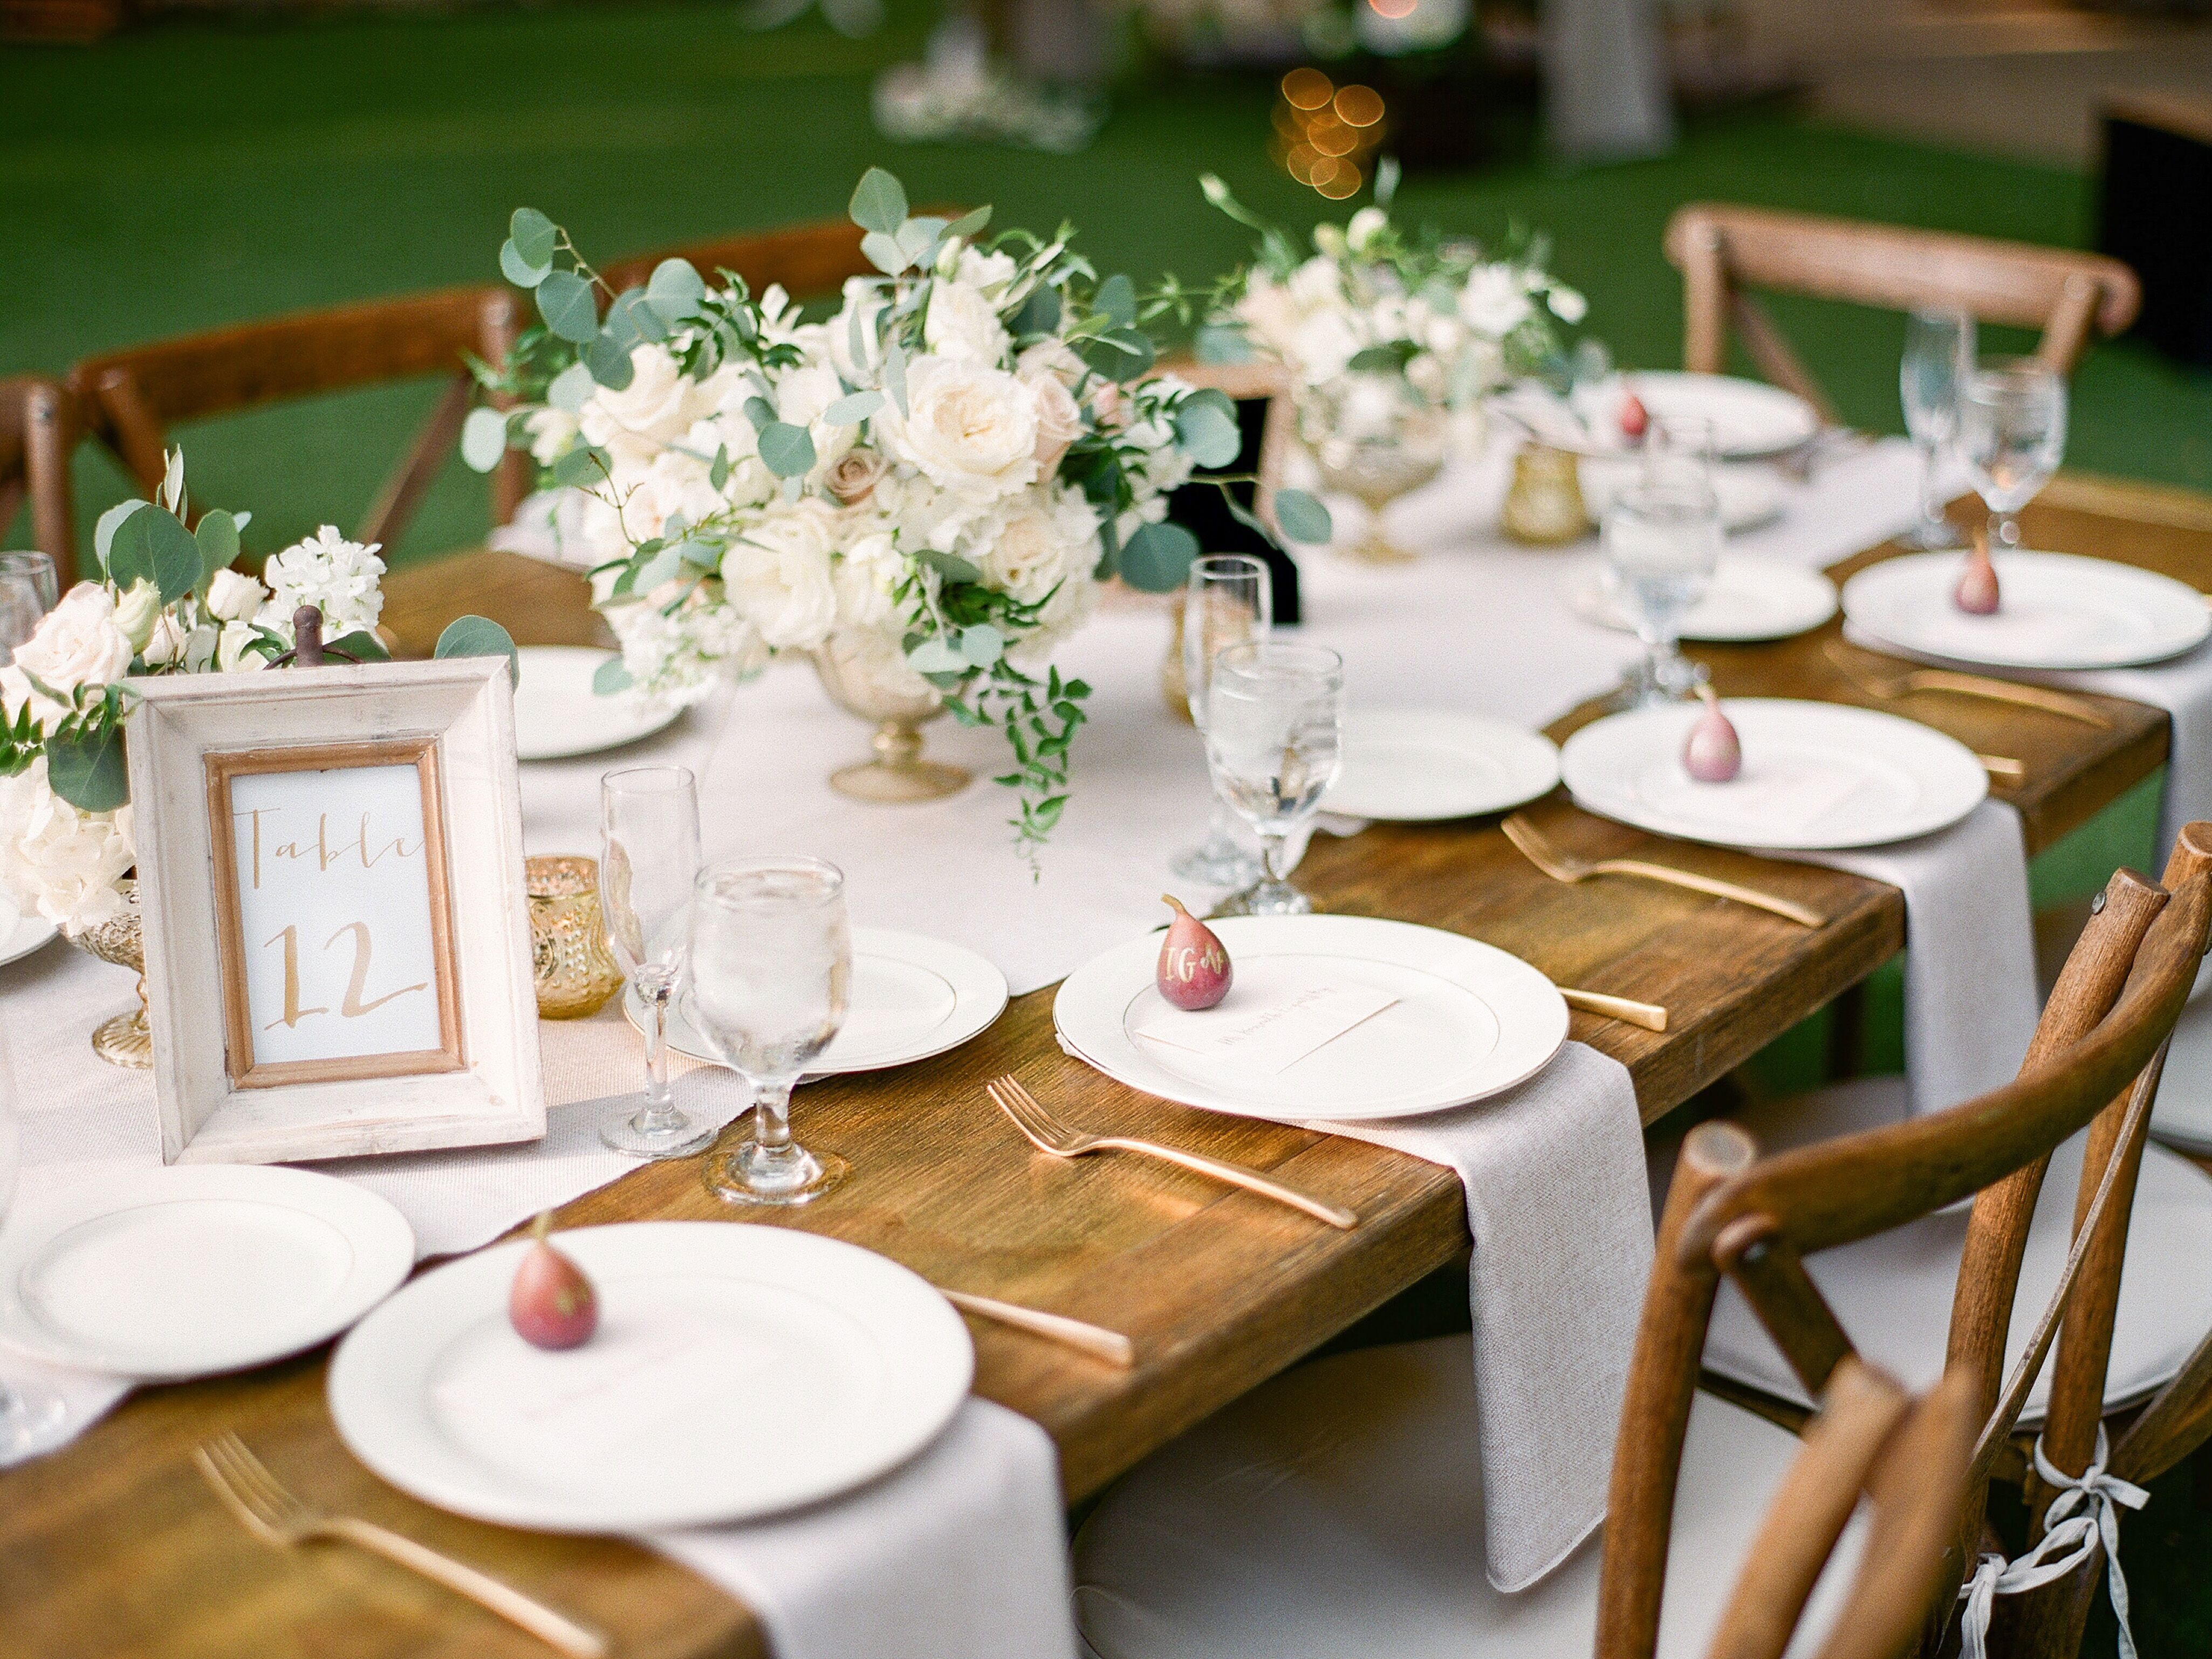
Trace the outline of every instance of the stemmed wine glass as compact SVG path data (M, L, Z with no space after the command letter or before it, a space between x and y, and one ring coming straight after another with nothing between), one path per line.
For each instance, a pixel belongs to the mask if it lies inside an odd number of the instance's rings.
M12 1386L0 1380L0 1467L64 1440L70 1425L67 1402L48 1392ZM3 1224L17 1187L21 1158L21 1129L5 1030L0 1026L0 1224Z
M1914 527L1899 538L1900 544L1926 550L1960 546L1959 533L1944 515L1944 502L1935 494L1937 467L1942 451L1959 438L1961 384L1975 358L1975 325L1972 317L1958 311L1913 311L1909 318L1900 368L1900 398L1907 429L1919 455L1921 517Z
M1638 481L1619 492L1607 511L1601 540L1620 597L1645 649L1645 658L1616 699L1625 708L1674 702L1692 692L1702 676L1702 669L1680 656L1678 645L1681 622L1708 589L1722 550L1723 531L1710 469L1714 434L1708 421L1680 417L1653 423L1644 468Z
M1272 575L1264 560L1249 555L1209 555L1194 561L1186 589L1182 639L1188 702L1193 722L1202 735L1206 727L1206 702L1213 662L1224 649L1267 635L1272 624ZM1237 888L1249 884L1261 874L1258 863L1232 835L1229 809L1216 797L1206 841L1175 859L1170 867L1176 875L1216 887Z
M1343 664L1334 650L1265 639L1231 647L1214 659L1206 735L1209 765L1216 790L1261 837L1264 870L1259 881L1223 904L1219 915L1287 915L1310 914L1311 900L1289 883L1289 848L1295 832L1309 823L1340 770L1344 700Z
M842 871L817 859L791 857L724 861L701 873L690 913L687 1010L721 1059L752 1088L751 1132L734 1147L709 1158L704 1174L709 1189L729 1202L797 1206L819 1197L850 1171L846 1159L808 1151L792 1140L788 1121L791 1091L809 1062L830 1043L843 1023L848 1005L852 952Z
M2056 370L2033 358L1986 359L1965 381L1960 392L1960 446L1978 490L1991 515L1991 552L2016 550L2021 539L2016 516L2056 472L2063 455L2066 437L2068 397L2066 383Z
M698 1152L712 1142L715 1131L674 1106L668 1080L666 1026L669 1006L681 974L685 914L701 863L700 833L695 779L688 769L649 766L614 772L603 777L601 793L602 848L598 879L602 912L612 951L643 1005L647 1085L641 1108L601 1121L601 1141L616 1151L648 1159L669 1159Z

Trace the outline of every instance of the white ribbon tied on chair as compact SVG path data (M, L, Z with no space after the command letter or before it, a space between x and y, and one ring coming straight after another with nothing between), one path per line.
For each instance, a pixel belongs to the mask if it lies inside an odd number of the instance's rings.
M2118 1559L2118 1506L2139 1510L2148 1500L2146 1490L2106 1473L2107 1438L2100 1424L2093 1462L2080 1478L2066 1476L2048 1462L2039 1436L2034 1449L2034 1465L2043 1480L2061 1490L2045 1514L2045 1534L2033 1551L2009 1563L1996 1553L1981 1556L1973 1574L1959 1593L1968 1602L1961 1624L1962 1659L1987 1659L1986 1642L1996 1595L2022 1594L2057 1580L2078 1568L2101 1543L2106 1559L2108 1590L2117 1621L2119 1659L2138 1659L2130 1629L2128 1591Z

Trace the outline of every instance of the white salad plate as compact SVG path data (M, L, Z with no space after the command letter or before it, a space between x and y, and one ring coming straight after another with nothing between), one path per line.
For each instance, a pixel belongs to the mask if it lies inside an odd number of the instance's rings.
M958 1046L990 1027L1008 1001L1008 983L995 965L973 951L924 936L881 928L854 928L852 932L854 962L847 1018L837 1036L806 1071L808 1079L886 1068L926 1059ZM685 999L680 996L670 1010L668 1036L672 1052L720 1065L720 1060L690 1016ZM624 1012L641 1031L647 1016L634 987L625 995Z
M35 914L23 915L10 896L0 891L0 966L14 962L37 951L58 934L58 927Z
M1804 633L1826 623L1838 607L1836 585L1823 574L1753 555L1721 554L1709 590L1683 618L1680 636L1692 641L1736 642L1778 640ZM1634 631L1630 619L1620 605L1616 573L1601 558L1571 573L1563 581L1571 606L1585 619L1617 630Z
M1593 812L1662 835L1724 846L1791 850L1838 849L1889 843L1934 832L1965 817L1987 795L1987 773L1972 750L1926 726L1881 712L1822 702L1777 699L1724 699L1722 706L1741 740L1742 766L1736 779L1719 784L1691 779L1681 759L1687 732L1704 711L1695 703L1638 709L1599 720L1571 736L1562 752L1563 778L1578 805Z
M150 1381L179 1380L255 1366L307 1348L343 1330L402 1283L414 1265L414 1238L407 1220L389 1202L356 1185L320 1174L270 1165L185 1165L103 1176L26 1201L9 1213L0 1236L0 1345L58 1364Z
M2149 1125L2150 1134L2165 1143L2199 1157L2212 1152L2212 959L2199 972L2192 994L2174 1028Z
M1781 480L1769 465L1717 465L1709 473L1724 530L1732 535L1757 527L1778 518L1784 509L1785 495ZM1601 522L1618 490L1636 482L1644 467L1640 457L1583 457L1579 463L1580 484L1587 513L1593 522Z
M1887 560L1853 576L1844 586L1841 604L1850 624L1893 647L1956 662L2040 670L2081 670L2154 663L2188 652L2212 633L2212 611L2197 590L2164 576L2117 562L2070 555L2022 550L1996 555L2001 605L1988 617L1965 613L1953 600L1965 557L1958 552L1920 553Z
M554 760L599 753L639 741L672 725L682 711L624 694L602 696L593 690L593 678L601 665L616 658L616 653L581 647L528 646L519 648L519 679L514 698L518 757L525 761Z
M1482 1099L1522 1083L1550 1061L1567 1036L1568 1012L1555 987L1533 967L1506 952L1455 933L1403 922L1335 915L1222 919L1211 923L1233 963L1231 993L1212 1012L1233 1020L1239 1005L1313 986L1344 985L1389 993L1396 1000L1274 1075L1258 1075L1134 1035L1168 1007L1154 982L1162 939L1154 933L1097 956L1064 981L1054 1000L1054 1023L1065 1044L1096 1069L1138 1091L1208 1110L1273 1120L1371 1120L1411 1115Z
M1559 781L1558 747L1550 739L1502 721L1449 710L1355 710L1344 722L1340 775L1322 803L1322 811L1372 819L1414 822L1458 818L1506 810L1547 793Z
M507 1319L509 1285L531 1243L522 1240L471 1255L420 1276L349 1333L331 1363L327 1398L339 1434L356 1457L387 1481L426 1502L489 1522L562 1533L631 1531L756 1519L836 1496L899 1467L939 1436L966 1397L973 1371L973 1346L962 1319L927 1281L884 1256L820 1235L756 1224L659 1222L564 1231L556 1242L593 1283L600 1312L596 1333L573 1350L541 1351L521 1340Z

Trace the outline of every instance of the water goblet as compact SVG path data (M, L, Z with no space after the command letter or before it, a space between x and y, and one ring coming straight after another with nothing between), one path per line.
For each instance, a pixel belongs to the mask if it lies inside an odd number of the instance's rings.
M1962 384L1960 403L1960 443L1978 489L1990 514L1991 553L2018 549L2021 538L2016 516L2056 472L2063 455L2066 439L2068 398L2065 380L2053 369L2032 357L1985 360Z
M690 1155L709 1145L716 1131L675 1107L668 1080L666 1027L669 1007L681 975L685 915L702 860L696 783L688 769L648 766L617 771L603 777L601 793L602 851L598 872L601 908L612 953L642 1002L647 1083L641 1107L601 1121L600 1139L611 1149L641 1158L664 1159Z
M53 1393L0 1380L0 1467L62 1443L73 1430L67 1402ZM0 1224L3 1224L18 1184L21 1157L21 1129L4 1026L0 1026Z
M1209 766L1216 790L1258 835L1263 848L1261 878L1224 903L1218 915L1288 915L1311 913L1311 901L1288 881L1292 842L1310 822L1340 769L1344 699L1343 665L1337 653L1319 647L1265 639L1229 647L1214 659L1206 732Z
M1900 398L1907 429L1919 455L1921 514L1914 527L1898 538L1900 544L1926 550L1960 546L1959 533L1944 515L1944 502L1935 494L1937 466L1942 451L1959 439L1960 385L1974 360L1975 327L1972 316L1954 311L1913 311L1908 320L1900 369Z
M748 1084L752 1092L751 1129L738 1144L708 1159L704 1173L708 1188L728 1202L789 1206L805 1203L823 1194L850 1171L846 1159L800 1147L791 1137L788 1116L792 1089L809 1062L830 1044L844 1021L848 1003L853 952L840 870L817 859L790 857L725 861L701 873L690 913L687 1010L719 1056Z
M1202 735L1206 726L1206 702L1213 662L1224 649L1266 635L1272 624L1272 577L1265 561L1249 555L1208 555L1194 561L1186 591L1182 637L1186 695L1193 722ZM1206 841L1177 857L1170 866L1176 875L1217 887L1243 887L1261 873L1256 860L1233 837L1230 809L1216 796Z
M1390 502L1436 478L1446 458L1450 428L1448 416L1401 374L1376 371L1347 372L1327 385L1310 389L1298 401L1298 429L1327 486L1357 496L1369 511L1366 532L1348 552L1363 562L1388 564L1411 562L1417 555L1392 540L1384 529L1382 513Z
M53 610L58 600L58 586L55 565L46 554L35 550L0 551L0 666L12 660L14 651L30 638L45 616Z
M1607 514L1601 539L1619 595L1645 649L1645 659L1617 700L1625 708L1674 702L1693 692L1703 671L1680 656L1677 647L1681 621L1709 587L1723 543L1717 502L1710 486L1680 472L1664 471L1619 491Z

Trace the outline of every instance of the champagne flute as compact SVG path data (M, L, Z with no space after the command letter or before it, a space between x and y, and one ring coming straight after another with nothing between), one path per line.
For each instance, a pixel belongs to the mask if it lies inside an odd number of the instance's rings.
M647 1083L641 1107L601 1121L601 1141L617 1152L647 1159L676 1158L702 1150L714 1139L714 1127L694 1119L674 1105L668 1079L666 1029L668 1008L681 975L685 913L701 862L699 821L694 775L681 767L647 767L617 771L603 776L601 795L602 845L599 878L602 913L613 952L643 1005Z
M1936 471L1942 451L1959 439L1961 382L1974 360L1975 325L1972 316L1958 311L1913 311L1909 317L1900 369L1900 398L1908 432L1919 454L1921 517L1914 527L1899 538L1900 545L1925 550L1949 549L1962 544L1957 532L1944 516L1944 502L1936 495Z
M1259 881L1221 906L1221 915L1282 915L1310 914L1312 902L1288 882L1293 833L1309 825L1340 769L1345 685L1341 659L1334 650L1264 639L1231 647L1215 659L1209 696L1206 741L1210 769L1217 791L1259 836L1263 847L1263 872Z
M0 1381L0 1468L61 1443L73 1430L66 1402L55 1394ZM0 1223L3 1224L18 1183L21 1158L21 1128L4 1025L0 1025Z
M1692 693L1702 675L1700 668L1680 656L1678 642L1682 619L1705 593L1717 565L1723 539L1717 503L1709 483L1678 469L1660 469L1643 481L1619 492L1606 515L1601 541L1620 593L1645 651L1645 660L1620 695L1621 706L1636 707L1673 702Z
M2066 437L2068 397L2065 380L2052 368L2033 358L1986 359L1966 380L1960 392L1960 444L1978 489L1991 515L1991 553L2018 549L2021 538L2016 516L2056 472L2063 456Z
M852 951L841 871L817 859L791 857L724 861L701 873L690 913L686 1009L720 1058L752 1089L751 1132L736 1146L708 1159L704 1173L708 1189L729 1202L795 1206L817 1198L849 1173L846 1159L809 1151L792 1140L788 1120L791 1093L806 1065L829 1045L843 1023L848 1005Z
M1202 736L1206 729L1207 693L1215 658L1226 647L1266 635L1272 624L1272 575L1264 560L1249 555L1209 555L1194 561L1186 590L1182 640L1188 701L1193 721ZM1170 866L1176 875L1217 887L1242 888L1261 874L1258 863L1233 836L1230 811L1216 796L1206 841L1177 857Z

